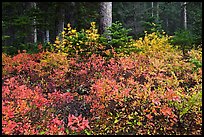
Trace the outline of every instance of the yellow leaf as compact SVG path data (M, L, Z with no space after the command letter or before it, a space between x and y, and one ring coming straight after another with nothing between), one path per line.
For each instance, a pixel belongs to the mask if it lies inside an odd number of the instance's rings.
M96 23L97 22L91 22L91 26L94 27Z
M71 30L72 34L75 34L76 32L77 31L73 29Z
M71 24L69 22L67 25L67 28L70 28L71 26Z
M63 32L60 34L64 35L65 33L65 31L61 31Z
M60 44L60 41L56 40L55 42L56 44Z

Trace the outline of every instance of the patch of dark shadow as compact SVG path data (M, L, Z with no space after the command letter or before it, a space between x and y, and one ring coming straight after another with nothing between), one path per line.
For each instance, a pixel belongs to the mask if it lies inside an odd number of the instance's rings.
M172 74L171 73L167 71L168 72L164 72L164 75L170 77L171 77Z
M132 72L130 71L125 71L127 72L123 72L123 74L122 74L125 79L127 79L131 77L132 76L133 76Z
M118 78L120 77L116 77L116 82L118 83L122 81Z
M119 105L116 101L112 100L110 100L109 103L108 108L108 112L105 113L111 112L113 115L117 115L115 114L120 111L123 107Z
M63 120L67 125L68 121L67 122L69 114L73 115L77 117L78 117L81 113L82 117L89 118L87 117L92 117L92 115L90 111L91 107L90 104L86 104L84 101L74 100L72 102L65 104L64 103L61 107L57 108L57 111L55 113L56 115L61 114L62 118L63 116Z
M197 83L196 81L191 79L191 80L188 81L190 82L180 82L179 85L180 87L184 87L186 92L187 91L188 91L189 88L193 88Z
M93 114L90 113L90 105L85 103L84 101L77 101L75 100L71 102L67 105L69 105L69 109L70 109L69 113L75 115L75 116L79 116L81 113L83 117L89 117Z
M40 60L36 60L37 64L38 63L42 62Z
M90 91L90 86L86 85L81 85L77 87L76 92L80 95L89 95L89 94L91 90Z
M138 83L144 85L145 82L148 82L148 79L147 81L144 75L139 76L141 77L134 77L134 80L140 82Z
M156 80L155 79L152 87L151 85L151 91L156 90L154 89L158 89L159 84L158 84Z

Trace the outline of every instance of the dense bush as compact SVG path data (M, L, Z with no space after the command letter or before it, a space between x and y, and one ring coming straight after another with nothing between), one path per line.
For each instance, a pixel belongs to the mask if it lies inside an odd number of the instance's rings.
M132 40L133 42L132 36L128 36L128 31L129 33L130 29L125 29L122 25L122 24L118 22L111 24L113 25L107 29L110 31L102 35L98 34L98 30L96 27L95 22L92 22L90 28L86 30L82 29L81 31L77 32L77 30L71 28L71 24L67 24L67 28L64 28L64 30L61 34L62 41L61 39L60 41L60 37L56 37L56 41L55 42L52 46L52 50L56 52L59 52L68 53L68 55L72 57L76 55L80 55L80 56L84 55L89 56L93 54L93 53L103 55L101 56L113 57L113 54L112 49L114 49L114 52L119 53L130 55L133 51L134 52L140 51L141 50L132 45ZM111 36L111 39L108 39L107 36Z
M107 49L112 47L113 48L114 48L117 53L124 53L129 54L135 50L138 50L132 47L131 46L132 40L132 36L129 36L128 34L131 30L132 29L127 29L122 26L122 23L118 22L120 21L115 21L117 22L111 24L113 25L106 29L109 31L107 31L99 38L99 42L106 46ZM110 37L110 39L107 39L107 37Z
M188 58L183 59L181 51L173 47L169 42L170 37L164 34L154 32L150 34L146 33L144 37L137 40L132 40L129 46L141 50L136 52L131 52L127 54L123 52L116 53L115 48L111 49L112 57L108 58L100 54L98 54L100 50L106 54L105 46L98 42L99 37L93 23L89 31L83 31L77 32L71 28L69 24L63 33L62 41L58 38L52 48L55 52L44 51L34 54L20 53L13 57L3 54L2 55L2 134L64 134L75 134L79 135L83 134L104 135L109 134L118 135L122 134L137 135L159 135L202 134L202 49L187 51ZM103 48L98 49L99 45Z
M100 49L103 49L104 47L98 43L99 36L98 31L95 27L95 22L92 22L90 28L86 30L82 29L81 31L77 32L77 30L71 28L71 24L67 24L67 28L64 28L64 30L61 34L62 39L61 41L59 37L56 37L55 45L54 43L52 49L54 51L60 52L67 53L71 56L78 55L90 55L94 52L96 52Z
M40 52L49 50L50 52L50 43L37 43L39 44L28 43L24 44L23 43L19 44L15 46L2 46L2 52L12 56L16 55L20 52L22 52L26 51L26 53L32 54Z
M172 43L170 44L177 45L178 45L180 49L182 49L184 55L185 55L187 51L193 48L195 42L194 38L195 40L194 36L189 32L191 31L185 30L178 30L180 31L176 31L173 37L170 42Z

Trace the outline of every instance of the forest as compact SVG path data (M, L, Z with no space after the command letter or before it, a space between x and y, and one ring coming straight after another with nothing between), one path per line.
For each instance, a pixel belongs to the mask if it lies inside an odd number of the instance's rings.
M2 135L9 135L202 135L202 2L2 2Z

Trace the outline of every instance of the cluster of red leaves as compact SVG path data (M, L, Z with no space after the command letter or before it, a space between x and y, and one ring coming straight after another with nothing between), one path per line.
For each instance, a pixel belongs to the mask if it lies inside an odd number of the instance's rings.
M180 121L178 111L168 103L172 101L180 103L182 101L181 97L186 95L185 87L180 84L185 77L183 74L178 80L175 76L180 76L180 71L173 71L177 68L178 62L183 63L183 69L188 73L192 73L192 69L189 68L189 63L185 63L180 57L175 56L175 65L173 61L170 67L169 64L171 63L161 64L156 57L154 61L145 55L134 55L127 57L113 58L107 61L100 56L93 55L87 60L83 60L79 62L75 61L75 65L77 69L73 72L73 85L77 81L78 85L86 84L90 86L90 94L84 98L87 102L91 104L91 111L93 115L91 124L95 129L95 134L102 134L108 132L111 134L118 134L116 133L125 134L136 134L180 134L178 130L185 129L180 127ZM135 115L137 121L142 123L143 127L139 126L130 127L123 124L130 120L125 118L136 111L140 112L140 114ZM116 125L107 120L109 116L111 121L113 121L113 113L115 116L122 111L121 117L124 119L119 122L121 124ZM98 68L96 64L100 64ZM110 132L106 130L110 128ZM184 127L189 128L191 127Z
M69 115L68 118L68 128L69 126L71 130L74 131L79 132L85 129L85 128L89 128L90 130L88 119L87 121L84 117L83 119L81 114L77 117L76 117L73 115Z
M48 94L48 96L46 99L42 93L42 89L36 86L33 90L24 85L19 84L18 80L20 79L16 76L5 80L2 87L2 133L5 134L15 135L18 134L22 135L22 134L26 135L35 134L67 134L65 131L65 124L63 120L58 118L55 114L54 109L58 106L69 103L73 100L73 96L69 93L61 93L58 91ZM88 127L88 120L83 119L82 125L84 121Z
M180 130L185 130L185 134L189 134L190 125L201 129L199 123L194 122L193 124L180 127L181 123L179 110L169 102L175 102L182 103L183 99L187 93L184 81L194 84L188 87L191 92L198 92L200 88L199 86L202 73L201 68L196 72L192 72L192 68L189 63L185 62L179 57L167 54L169 56L162 55L162 57L142 54L135 54L128 57L115 57L108 60L100 55L93 54L88 58L68 58L64 55L56 53L43 52L36 54L30 55L26 53L21 53L11 58L3 54L3 73L2 78L3 82L2 89L2 134L70 134L75 132L79 134L84 134L84 129L89 129L94 134L181 134ZM74 101L83 102L73 106L79 108L84 107L88 104L90 109L86 108L91 114L87 120L81 116L81 112L73 112L77 115L71 114L71 105ZM196 117L201 117L202 114L189 111L188 114L183 116L184 118L191 114L196 114ZM77 90L87 90L86 94L79 95ZM193 88L195 84L198 88ZM72 132L67 132L67 128Z

